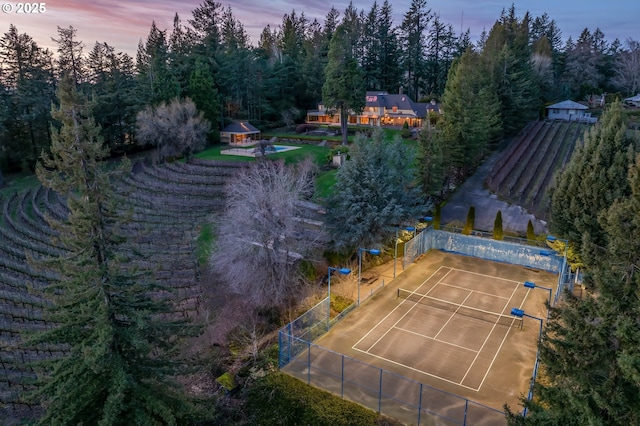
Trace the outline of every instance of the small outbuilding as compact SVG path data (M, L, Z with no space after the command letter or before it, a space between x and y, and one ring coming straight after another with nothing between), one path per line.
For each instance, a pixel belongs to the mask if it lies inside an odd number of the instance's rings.
M636 107L640 107L640 94L637 95L629 98L624 99L625 103Z
M260 141L260 130L255 127L247 121L236 121L238 122L233 122L226 126L220 133L220 139L221 143L226 143L237 146L251 146Z
M551 120L578 121L587 122L594 122L596 119L592 117L590 113L585 112L588 108L587 106L570 100L566 100L546 107L548 111L548 118Z

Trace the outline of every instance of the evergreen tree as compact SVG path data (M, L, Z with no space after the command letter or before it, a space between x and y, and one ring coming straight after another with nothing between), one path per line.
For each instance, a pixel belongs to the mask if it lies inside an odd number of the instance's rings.
M470 235L474 228L475 218L475 208L474 206L470 206L468 212L466 220L465 225L462 231L462 234L466 235Z
M220 137L219 134L220 127L219 123L219 112L218 93L212 76L207 65L202 58L197 58L195 68L191 74L189 82L189 93L198 110L202 112L204 117L211 125L211 130L208 138L214 142L218 142Z
M169 52L166 37L166 31L160 31L153 21L146 43L139 43L136 61L136 66L138 85L138 96L140 108L146 105L156 105L162 102L167 102L179 95L180 89L180 84L170 70L169 65Z
M628 425L640 423L640 333L637 320L640 316L640 275L637 270L640 260L640 155L629 170L628 179L631 194L616 201L603 211L599 218L605 238L605 245L601 247L599 255L607 261L585 265L597 290L596 295L589 291L580 299L567 295L567 302L552 309L540 350L541 372L535 385L535 400L530 402L523 401L530 411L525 419L508 411L509 424L544 425Z
M379 6L375 0L370 10L366 15L363 22L362 40L363 50L362 67L366 88L368 90L381 90L380 83L380 59L379 55L380 51L380 42L377 36L378 30L378 26Z
M540 92L535 79L531 62L531 49L529 43L529 18L527 13L521 20L516 16L514 6L507 12L503 10L501 17L494 25L489 34L482 52L483 65L486 67L484 72L490 77L499 99L501 122L502 129L506 135L516 134L526 123L537 117L540 104Z
M2 99L2 117L4 153L10 165L18 165L24 170L28 170L34 166L42 149L48 149L50 142L50 107L55 98L54 93L54 75L52 54L47 50L41 49L29 35L19 33L15 26L10 25L9 30L0 39L0 62L3 63L1 77L4 88Z
M379 73L378 77L379 81L379 88L394 93L398 93L402 78L401 62L400 60L401 50L398 37L397 29L393 27L392 14L392 7L388 0L385 0L379 12L377 26L377 38L379 45L379 61L378 65Z
M598 67L598 63L602 60L603 52L600 50L601 46L595 46L600 41L595 38L588 28L584 28L574 45L567 43L565 51L566 59L563 78L569 89L572 97L578 99L582 99L587 95L594 93L598 93L603 81L603 77Z
M426 32L429 23L432 17L431 10L427 8L427 0L412 0L409 10L404 15L400 29L404 48L402 55L403 70L406 76L406 93L413 99L418 100L421 90L426 60Z
M40 400L46 411L38 424L89 424L112 425L139 424L184 424L190 414L190 405L169 377L175 375L183 364L174 359L184 338L197 330L184 321L175 321L168 299L161 297L159 291L164 289L150 282L145 271L138 270L134 258L125 253L137 253L135 247L130 246L124 233L125 217L117 207L122 202L115 197L110 179L113 172L107 172L100 160L107 155L87 102L76 90L74 79L66 76L60 82L57 94L61 105L52 111L53 118L61 123L61 129L54 133L50 155L44 155L37 168L38 177L44 185L66 196L69 209L68 221L60 223L52 219L51 224L59 233L59 239L66 251L62 256L45 260L45 266L53 269L60 279L48 287L47 291L53 303L45 312L47 320L58 326L35 334L26 344L65 348L63 356L44 362L45 374L32 396Z
M86 75L91 87L93 105L93 115L101 131L104 142L112 151L119 151L131 149L131 139L135 129L135 111L137 102L135 98L135 81L133 60L129 55L119 52L115 52L114 48L106 43L96 42L88 56L86 62L87 71Z
M76 84L79 85L84 82L84 72L85 74L83 51L84 44L76 39L76 34L77 30L71 26L67 28L62 28L58 26L57 29L59 37L57 39L51 38L58 46L57 50L58 54L57 61L56 59L58 75L68 74L72 76Z
M494 222L493 234L493 238L496 240L503 240L504 238L503 224L502 219L502 215L501 210L498 210Z
M418 216L420 205L419 193L413 185L414 178L412 165L413 151L398 139L391 142L384 141L384 133L377 128L369 141L364 135L357 135L354 146L350 150L350 159L338 170L336 188L329 200L328 224L336 246L340 250L350 251L358 247L372 246L392 237L395 233L396 225Z
M441 205L438 201L435 206L434 218L433 225L433 229L438 230L441 228Z
M447 151L443 136L435 129L434 130L427 123L421 130L418 136L418 149L416 159L417 174L423 190L428 196L437 197L443 195L447 168L448 163L445 154Z
M341 24L336 30L331 40L328 56L328 62L325 74L325 82L322 92L323 102L327 108L339 111L340 115L342 138L342 144L347 146L348 140L347 124L350 112L358 113L365 107L365 88L361 69L354 57L345 26Z
M534 241L536 238L535 232L533 224L531 220L529 220L527 224L527 228L526 235L527 240Z
M189 96L190 76L194 69L194 58L200 57L193 52L195 47L195 33L189 28L185 28L182 24L179 16L176 12L173 22L173 28L168 40L168 61L171 74L174 75L179 85L179 96Z
M444 92L448 71L456 54L457 47L453 29L450 25L446 25L440 20L439 16L435 16L429 30L429 35L427 43L426 70L426 93L432 96L440 96Z
M449 162L448 167L449 173L465 175L469 171L475 168L480 160L495 146L501 134L500 104L492 84L487 75L478 64L481 60L480 56L469 48L462 56L455 61L450 70L443 98L443 102L446 113L443 117L442 132L449 151Z
M577 147L567 168L560 174L553 190L551 206L551 228L554 233L567 238L574 244L586 263L591 264L602 258L599 252L599 247L604 247L606 242L604 231L598 221L598 216L617 200L628 196L631 191L626 177L629 164L639 150L639 143L627 133L627 119L620 102L614 102L604 113L597 124L584 134L584 143Z

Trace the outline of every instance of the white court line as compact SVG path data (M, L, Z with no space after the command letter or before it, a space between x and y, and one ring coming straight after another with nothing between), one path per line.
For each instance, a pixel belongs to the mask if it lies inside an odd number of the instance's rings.
M356 346L370 334L383 322L392 314L404 304L402 303L397 306L391 311L373 327L359 340L352 346L352 349L357 349ZM427 278L421 283L420 287L423 285L439 272L444 267L442 266L435 271ZM368 353L368 350L362 352ZM388 334L388 329L387 332Z
M470 291L469 293L458 307L451 315L450 317L445 323L434 337L437 338L438 336L451 321L456 314L462 307L466 301L471 295L474 291Z
M406 315L414 309L417 304L415 304L393 325L372 345L366 350L360 349L356 346L369 335L383 322L392 314L406 302L404 299L399 305L390 312L373 327L357 342L351 348L355 350L396 365L400 366L409 370L417 372L469 390L478 392L486 379L512 328L508 329L485 374L478 388L474 388L442 377L401 363L385 357L369 352L374 346L394 328L412 333L409 331L396 326ZM441 266L421 283L414 291L418 290L438 273L443 267L450 270L440 279L433 286L426 294L428 294L439 285L442 284L442 280L453 270L468 273L517 284L522 284L519 281L502 278L446 266ZM522 308L529 293L529 288L519 307ZM429 339L454 346L458 346L447 342L433 338ZM486 293L488 295L503 298L503 297ZM467 348L461 347L459 348L474 351ZM413 333L428 338L428 336L424 336L417 333Z
M362 350L354 347L355 350L368 354L368 355L385 361L405 368L443 381L448 383L468 389L474 391L478 391L475 389L470 387L442 377L418 369L384 357L371 353Z
M394 327L394 329L403 331L412 334L431 340L433 340L451 346L472 352L478 353L478 350L473 349L462 346L441 340L438 339L434 337L432 337L406 329L399 327Z
M441 282L438 284L442 285L460 289L469 291L469 290L474 292L476 293L483 294L485 295L503 299L509 299L509 298L502 296L497 295L490 293L483 292L469 289L469 288L462 287L447 283Z
M478 389L480 389L489 373L490 370L502 348L511 330L511 328L509 328L502 341L492 360L492 361L487 370L484 377L479 386ZM523 306L531 290L532 289L527 289L527 292L521 303L519 307L521 309Z
M457 268L449 267L449 269L472 274L486 277L488 278L492 278L492 279L505 281L513 283L520 283L520 281L512 280L489 275L478 273L476 272L459 269Z
M367 349L367 353L389 333L393 328L411 312L413 311L417 304L413 304L406 313L395 322L392 326L388 328L386 332L381 336ZM429 294L433 289L437 287L438 283L437 283L425 294ZM398 307L403 305L407 300L405 299ZM447 276L451 271L448 271L443 278ZM426 281L418 287L418 289L423 286Z
M482 351L490 337L493 332L498 324L500 318L499 316L488 334L485 339L481 347L472 362L469 366L463 378L462 377L461 384L465 380L467 376L473 367L479 356L481 351ZM515 285L511 296L505 304L502 311L504 312L504 309L507 308L511 300L517 291L520 285ZM499 353L503 342L504 344L504 339L500 346L496 352L496 354ZM478 392L482 384L482 382L478 388Z

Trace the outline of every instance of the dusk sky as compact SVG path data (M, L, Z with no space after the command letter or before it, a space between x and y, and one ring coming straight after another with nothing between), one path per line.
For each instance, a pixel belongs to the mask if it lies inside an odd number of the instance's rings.
M174 1L166 0L95 0L45 1L46 12L39 14L16 14L18 3L0 1L4 12L0 12L0 31L5 34L12 22L20 33L27 33L42 47L48 47L55 51L51 37L57 37L57 26L64 27L71 25L77 29L77 38L85 43L85 53L89 52L96 41L105 42L135 57L138 42L147 38L151 24L154 20L160 29L167 29L170 34L174 15L177 11L184 25L191 17L191 11L201 4L201 0ZM640 1L636 0L531 0L527 1L497 0L427 0L428 7L440 16L442 21L451 24L457 33L470 27L472 38L474 42L485 27L488 31L503 9L514 3L517 15L521 17L528 9L534 17L546 12L557 23L565 39L571 36L575 39L586 26L592 31L598 27L603 31L608 42L618 38L623 42L629 37L640 41ZM268 23L274 29L279 26L285 13L304 13L309 20L317 18L321 24L332 5L341 12L347 7L349 0L324 1L312 0L235 0L231 2L220 2L224 7L231 6L234 16L241 21L250 37L252 45L256 45L262 30ZM409 8L412 0L393 0L394 24L399 25L404 14ZM374 1L354 0L354 5L359 9L369 10ZM378 5L382 4L384 0L378 0Z

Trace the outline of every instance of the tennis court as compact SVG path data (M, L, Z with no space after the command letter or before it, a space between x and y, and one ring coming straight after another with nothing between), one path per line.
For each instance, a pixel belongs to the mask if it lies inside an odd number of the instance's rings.
M556 288L557 275L525 267L494 262L437 251L430 252L355 310L316 343L320 346L405 377L500 410L506 402L517 410L520 395L527 395L535 361L540 322L530 318L519 319L510 315L512 308L522 309L529 315L544 319L546 315L545 303L549 297L549 292L523 286L524 281L532 281L541 286ZM354 371L353 381L359 380Z
M522 308L528 291L517 281L495 277L450 267L441 266L415 289L397 289L397 306L382 319L352 347L357 350L404 367L474 391L479 391L489 372L512 327L520 328L522 321L509 314L512 307ZM408 341L412 341L407 350L396 350Z

